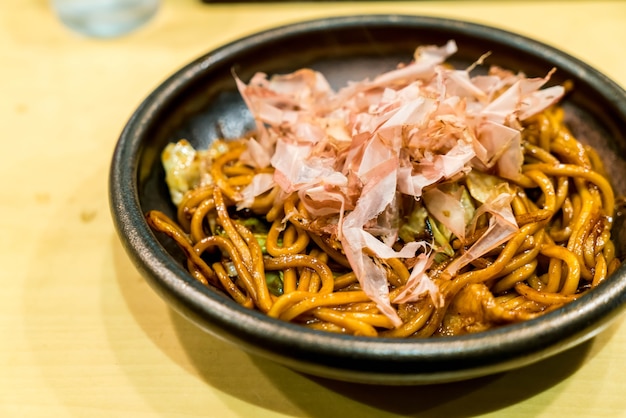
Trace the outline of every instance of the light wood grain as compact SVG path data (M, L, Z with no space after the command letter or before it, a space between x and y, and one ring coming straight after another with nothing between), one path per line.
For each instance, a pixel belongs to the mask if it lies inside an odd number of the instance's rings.
M145 283L126 257L111 224L107 199L107 174L112 150L126 119L150 90L183 64L219 45L258 30L293 21L338 14L398 12L461 18L513 30L552 44L594 65L621 85L626 87L626 54L622 51L626 32L626 3L621 1L506 1L483 1L245 4L205 5L198 0L167 0L153 22L127 37L106 41L83 38L67 31L55 19L44 0L0 1L0 124L3 136L0 157L0 268L0 417L363 417L369 416L600 417L626 416L626 322L621 319L594 340L554 358L520 370L475 381L428 387L385 388L346 384L302 376L277 365L255 359L198 330L166 306Z

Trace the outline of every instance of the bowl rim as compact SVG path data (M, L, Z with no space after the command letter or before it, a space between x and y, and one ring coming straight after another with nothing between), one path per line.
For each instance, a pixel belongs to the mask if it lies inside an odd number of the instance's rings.
M593 323L606 323L618 314L626 301L626 284L623 267L613 274L621 278L606 281L587 295L537 319L474 334L440 338L416 339L373 338L343 335L312 330L269 317L257 311L250 310L209 291L189 275L160 244L145 221L139 198L137 183L143 136L161 106L198 75L232 56L271 40L323 30L368 26L404 25L426 29L446 30L474 38L492 40L497 36L500 42L574 72L614 106L626 119L626 91L607 77L582 61L539 41L495 27L453 19L427 16L391 14L370 14L328 17L292 23L251 34L225 44L193 60L172 74L150 93L132 115L123 130L116 145L110 167L109 182L109 201L115 228L126 251L135 265L161 297L169 301L175 309L204 329L219 336L215 329L228 329L231 334L225 339L241 343L245 349L305 371L319 372L320 366L326 376L351 380L369 380L356 364L361 361L374 362L366 374L376 376L377 381L402 382L454 380L504 370L529 363L572 347L601 331L602 327L592 328ZM287 349L293 354L288 358L272 354L275 349ZM393 366L387 371L378 369L382 360ZM310 360L311 356L327 359L323 364Z

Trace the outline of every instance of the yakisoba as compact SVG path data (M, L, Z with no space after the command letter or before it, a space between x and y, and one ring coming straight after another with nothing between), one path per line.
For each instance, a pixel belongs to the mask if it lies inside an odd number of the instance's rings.
M314 329L368 336L425 337L472 333L537 317L578 298L607 278L621 264L610 236L616 199L597 151L577 140L567 128L563 110L558 103L567 90L561 86L544 87L551 77L533 78L492 66L485 75L473 75L474 67L458 70L444 63L457 49L453 41L443 46L418 47L413 61L381 75L333 90L321 73L306 69L270 78L257 73L247 85L236 78L241 94L256 121L256 130L244 138L214 141L208 150L194 150L185 139L168 146L162 154L172 198L178 209L174 220L155 210L146 214L152 228L173 238L185 253L190 274L200 282L221 289L243 306Z

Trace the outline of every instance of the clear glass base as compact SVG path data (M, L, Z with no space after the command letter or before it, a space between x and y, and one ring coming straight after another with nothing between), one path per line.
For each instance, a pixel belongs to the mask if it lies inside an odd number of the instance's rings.
M140 27L152 18L158 9L160 1L156 0L51 0L52 7L61 21L69 28L77 32L90 37L109 38L124 35Z

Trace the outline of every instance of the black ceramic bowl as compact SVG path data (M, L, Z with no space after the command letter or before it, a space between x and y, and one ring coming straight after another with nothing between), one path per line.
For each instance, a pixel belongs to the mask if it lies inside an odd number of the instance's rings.
M394 67L398 62L410 60L415 46L427 44L442 44L451 39L456 40L460 50L451 60L456 65L467 66L487 51L493 52L487 63L523 71L530 76L543 76L553 67L558 68L552 82L574 81L575 89L564 103L570 127L579 138L599 149L609 169L618 195L626 195L626 92L590 66L553 48L518 35L479 25L459 21L415 16L369 15L311 21L273 29L241 39L208 53L182 68L153 91L135 112L122 133L113 157L110 174L110 201L116 228L128 253L137 267L165 301L201 328L226 340L247 351L303 372L340 380L386 384L421 384L465 379L520 367L565 350L596 335L621 311L626 301L626 279L623 268L583 298L538 319L473 335L432 339L375 339L318 332L270 318L240 306L218 290L206 287L195 281L184 268L183 255L171 241L161 235L155 236L143 218L149 209L158 209L172 215L175 209L170 202L159 157L167 142L185 138L197 147L205 147L217 136L237 137L253 127L252 120L236 90L231 69L246 82L255 72L280 73L307 66L322 71L337 88L347 81L371 76ZM617 219L615 231L618 247L626 245L621 219Z

